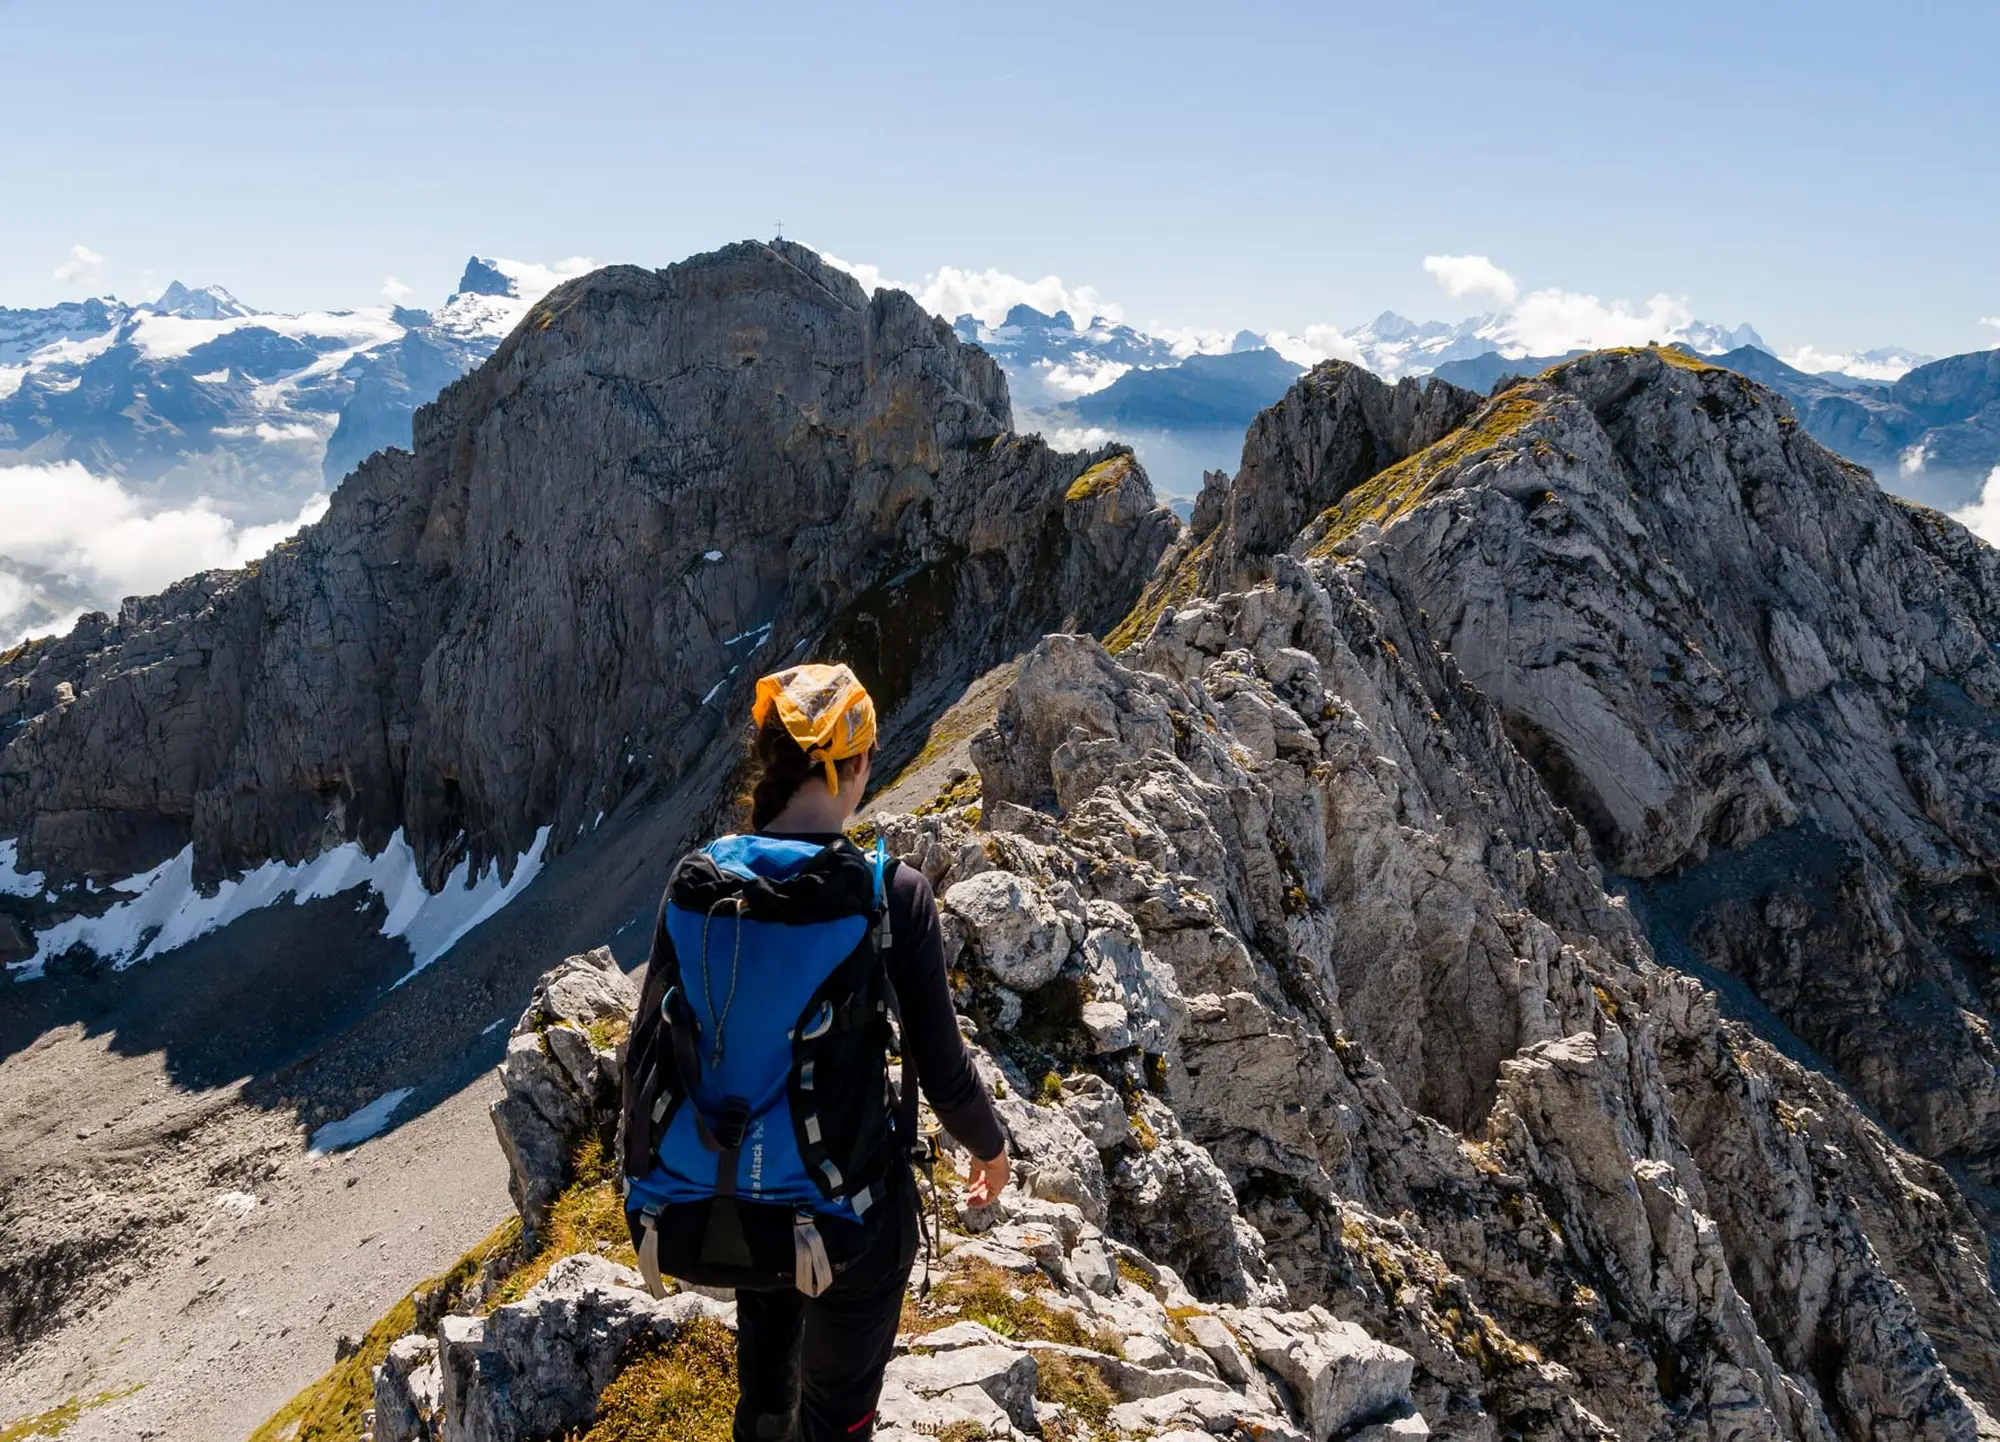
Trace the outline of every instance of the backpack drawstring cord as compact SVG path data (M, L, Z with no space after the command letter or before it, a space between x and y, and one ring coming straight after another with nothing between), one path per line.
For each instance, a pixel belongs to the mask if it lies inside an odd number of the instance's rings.
M742 914L746 908L744 898L740 896L722 898L709 908L704 917L700 961L703 981L704 1005L709 1014L710 1028L715 1038L710 1061L710 1069L720 1069L724 1059L724 1029L732 1007L738 980L743 926ZM730 966L729 988L719 1017L715 1011L712 980L708 968L708 941L709 929L717 910L732 902L737 912L735 937Z

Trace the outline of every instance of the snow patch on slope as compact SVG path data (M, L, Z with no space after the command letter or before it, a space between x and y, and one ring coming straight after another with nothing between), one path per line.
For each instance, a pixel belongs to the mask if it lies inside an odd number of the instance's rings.
M23 873L18 870L18 840L0 841L0 896L32 897L40 893L44 885L41 873Z
M303 342L343 342L349 351L387 344L400 339L406 330L382 307L350 312L309 312L298 315L256 314L211 319L161 314L136 315L126 337L147 360L179 359L204 344L240 329L257 328Z
M348 843L303 863L268 862L236 880L223 880L206 896L194 886L192 845L148 872L111 885L127 897L97 916L76 916L39 933L35 957L9 965L21 982L40 978L49 961L80 945L120 970L183 946L241 917L289 898L296 906L367 886L389 909L380 934L406 942L413 964L397 986L445 955L464 935L502 909L527 887L543 867L549 830L546 825L504 881L497 861L472 877L469 859L462 859L438 893L425 890L413 853L399 830L380 854L370 858L357 843ZM0 894L33 895L42 878L16 872L17 842L0 844Z
M355 1146L381 1133L387 1126L396 1111L413 1093L414 1089L405 1087L388 1092L344 1118L323 1125L314 1131L309 1143L308 1155L318 1156Z

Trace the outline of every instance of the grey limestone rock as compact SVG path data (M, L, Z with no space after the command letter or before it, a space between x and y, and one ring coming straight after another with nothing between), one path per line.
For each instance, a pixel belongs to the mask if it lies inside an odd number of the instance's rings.
M578 1145L594 1131L607 1136L614 1126L625 1030L638 993L606 947L567 959L541 978L510 1036L499 1074L505 1094L490 1109L496 1133L509 1164L509 1188L530 1240L544 1224L547 1210L567 1182L570 1159Z
M373 1389L374 1420L373 1435L375 1442L439 1442L442 1420L442 1381L437 1340L417 1333L393 1341L385 1359L376 1372Z
M1408 1411L1379 1424L1452 1436L1971 1437L1995 1385L1991 1226L1948 1177L1871 1119L1847 1090L1877 1069L1932 1066L1927 1046L1892 1059L1859 1031L1855 1083L1797 1062L1654 954L1656 936L1602 866L1621 864L1616 833L1557 805L1578 773L1516 721L1493 639L1473 662L1447 643L1482 606L1532 607L1531 590L1482 582L1478 549L1548 502L1504 477L1506 466L1568 462L1536 417L1576 416L1570 400L1531 388L1405 468L1412 490L1369 529L1341 530L1341 500L1266 564L1268 583L1179 599L1119 655L1079 636L1050 637L1029 655L974 751L988 798L987 840L944 861L937 880L1006 870L1132 919L1137 966L1184 999L1185 1022L1163 1039L1158 1093L1132 1100L1150 1138L1101 1126L1094 1082L1065 1079L1060 1111L1105 1151L1109 1234L1174 1267L1212 1302L1273 1282L1291 1310L1322 1306L1410 1358ZM1850 943L1808 969L1797 946L1835 903L1868 920L1879 957L1937 925L1880 859L1831 899L1800 872L1708 923L1715 946L1753 922L1792 940L1789 985L1877 965ZM1857 682L1821 674L1842 665L1829 610L1756 599L1730 612L1767 676L1764 726ZM1910 597L1935 593L1951 626L1991 611L1990 559L1877 497L1876 545L1894 546ZM1617 416L1652 415L1687 374L1716 389L1706 411L1683 389L1678 404L1745 430L1721 464L1747 464L1761 400L1728 381L1642 355L1591 361L1622 368ZM1985 763L1931 769L1908 745L1895 763L1976 856ZM1646 566L1608 550L1557 566L1561 532L1540 563L1572 589L1570 635L1585 635L1589 586L1635 587ZM1976 1121L1993 1095L1990 1079L1959 1066L1883 1102ZM1729 748L1727 706L1711 711L1717 734L1675 729L1647 691L1626 703L1642 745ZM1909 713L1933 753L1979 761L1978 712ZM1110 1016L1083 1015L1060 1051L1066 1075L1101 1067ZM1598 419L1616 438L1562 437L1644 475L1663 462L1626 456L1631 433ZM1634 820L1636 844L1664 845L1705 803ZM1787 766L1742 769L1743 797L1786 791ZM1753 846L1754 830L1708 834L1707 866ZM1770 466L1833 466L1782 432ZM1984 695L1979 650L1956 651L1965 696ZM1891 797L1871 835L1904 827L1910 808ZM1836 1378L1812 1360L1814 1344L1849 1359ZM1495 508L1484 527L1451 520L1465 506ZM1127 1029L1147 1014L1128 988ZM1926 1038L1954 1045L1948 1016Z
M443 1442L524 1442L589 1424L599 1397L635 1341L648 1336L666 1340L689 1321L702 1316L733 1323L733 1309L694 1293L678 1293L657 1301L647 1296L637 1274L590 1253L562 1259L521 1301L499 1307L485 1318L449 1316L441 1322L438 1343L444 1415Z

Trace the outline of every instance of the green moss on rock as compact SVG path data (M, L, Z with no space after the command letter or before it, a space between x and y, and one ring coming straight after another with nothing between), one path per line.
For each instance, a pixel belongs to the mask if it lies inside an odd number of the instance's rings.
M1543 412L1545 401L1528 390L1510 390L1491 400L1467 422L1432 445L1382 471L1347 493L1320 515L1323 531L1308 554L1324 558L1368 522L1384 529L1422 503L1433 481L1441 474L1508 441Z
M1085 470L1071 483L1065 494L1066 503L1075 503L1090 499L1116 487L1132 472L1133 460L1129 454L1120 454L1098 463Z

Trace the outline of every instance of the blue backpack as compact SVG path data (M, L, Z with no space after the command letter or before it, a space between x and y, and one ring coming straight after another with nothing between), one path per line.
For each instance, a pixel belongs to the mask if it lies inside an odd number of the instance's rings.
M898 1097L886 1072L896 1000L884 965L892 941L887 904L890 859L879 839L872 858L843 838L826 844L731 834L687 855L673 870L662 917L679 971L664 991L658 1026L636 1027L627 1068L626 1126L650 1129L626 1145L627 1205L648 1286L659 1292L662 1274L701 1284L753 1289L789 1287L817 1296L865 1244L870 1216L899 1182L898 1163L916 1142L916 1088L908 1079Z

